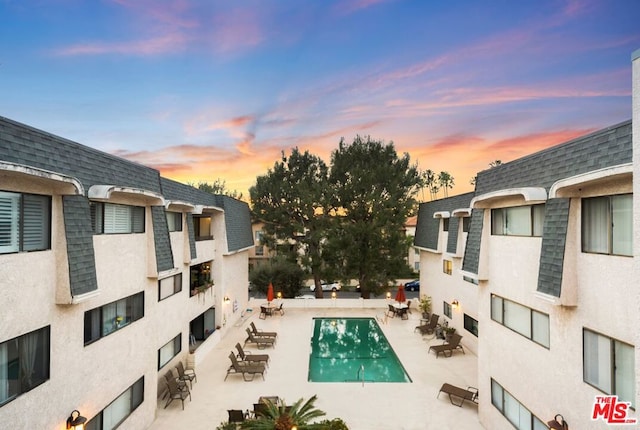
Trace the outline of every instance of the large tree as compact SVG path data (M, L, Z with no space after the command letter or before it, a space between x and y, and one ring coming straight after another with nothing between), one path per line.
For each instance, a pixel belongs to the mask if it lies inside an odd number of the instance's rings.
M336 218L330 239L331 255L343 270L343 278L358 278L362 296L368 298L371 293L379 294L405 265L409 246L404 229L405 221L415 207L415 196L422 185L422 176L406 153L399 157L392 142L386 143L358 135L350 145L342 139L337 150L332 153L330 179L336 212Z
M328 167L320 158L306 151L302 153L298 148L294 148L288 157L283 153L282 158L264 175L258 177L254 186L249 189L253 212L256 218L264 223L265 241L270 247L279 249L279 253L288 252L291 259L298 261L313 277L316 288L316 297L322 297L321 280L324 274L323 247L330 218L331 210L327 197L328 177ZM286 243L288 247L278 246Z

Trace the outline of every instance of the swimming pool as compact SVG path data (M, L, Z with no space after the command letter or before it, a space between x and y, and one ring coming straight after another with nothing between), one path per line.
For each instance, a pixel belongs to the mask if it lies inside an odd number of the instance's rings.
M314 318L314 323L309 364L308 382L412 382L398 358L375 319L371 318Z

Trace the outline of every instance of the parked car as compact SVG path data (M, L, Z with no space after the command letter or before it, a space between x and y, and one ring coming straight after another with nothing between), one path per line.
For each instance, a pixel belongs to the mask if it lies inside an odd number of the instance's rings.
M420 287L420 281L418 280L413 280L415 281L407 282L404 286L405 291L419 291Z
M321 285L323 291L338 291L342 288L341 287L339 283L335 283L323 282ZM310 291L315 291L315 285L311 285L310 287Z

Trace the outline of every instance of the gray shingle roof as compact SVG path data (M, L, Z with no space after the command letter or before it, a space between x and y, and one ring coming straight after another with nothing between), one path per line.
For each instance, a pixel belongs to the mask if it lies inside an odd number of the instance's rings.
M84 196L75 195L63 196L63 213L67 245L67 253L71 295L75 296L97 290L97 284L95 258L93 243L93 233L91 224L89 200Z
M545 207L545 213L539 270L537 290L544 293L558 297L560 297L561 290L566 238L568 225L570 204L570 199L566 198L556 198L547 201Z
M414 241L414 245L429 249L437 249L440 219L433 218L433 214L437 212L446 211L451 212L456 209L468 208L474 193L466 193L460 195L419 204L418 219ZM449 240L455 240L452 245L447 244L447 252L455 253L455 245L457 241L457 231L454 233L455 237ZM450 223L449 235L451 235L452 226L451 221L453 221L457 229L457 220L451 220ZM454 248L454 251L449 250Z
M160 272L170 270L174 268L173 256L165 209L163 206L152 206L151 209L152 219L154 234L154 246L155 250L157 271Z
M251 213L247 203L228 196L220 195L215 195L219 206L223 208L225 212L225 224L227 236L227 247L229 252L240 250L254 245L253 235L251 225Z
M463 260L462 269L465 272L478 274L479 266L480 249L482 232L484 219L484 209L473 209L472 211L470 224L465 247L465 252Z

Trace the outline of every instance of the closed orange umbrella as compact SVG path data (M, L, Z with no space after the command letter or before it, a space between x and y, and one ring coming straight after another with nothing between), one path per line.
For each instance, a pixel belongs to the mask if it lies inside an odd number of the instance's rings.
M397 293L395 299L397 302L402 303L406 301L406 295L405 297L404 287L402 283L401 285L399 285Z
M268 288L267 294L267 298L268 302L270 302L274 300L274 291L272 283L270 281Z

